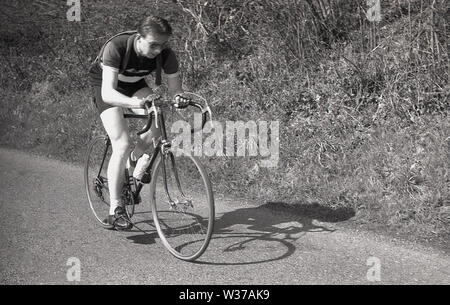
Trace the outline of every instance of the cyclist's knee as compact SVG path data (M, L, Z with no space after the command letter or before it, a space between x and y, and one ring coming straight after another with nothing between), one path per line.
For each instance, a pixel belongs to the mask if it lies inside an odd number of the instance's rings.
M131 150L132 142L131 144L131 139L128 137L123 137L114 141L111 141L113 150L113 152L119 154L123 156L127 156Z

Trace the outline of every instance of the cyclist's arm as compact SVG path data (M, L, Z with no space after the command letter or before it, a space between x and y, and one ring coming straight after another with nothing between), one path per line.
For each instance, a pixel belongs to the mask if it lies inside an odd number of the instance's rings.
M104 102L114 106L129 108L142 108L142 101L137 98L131 98L121 93L116 90L118 82L118 70L114 68L107 66L103 66L102 77L102 83L101 92L102 98Z
M180 71L172 74L166 74L167 78L168 89L169 91L170 96L174 97L174 96L178 94L182 94L184 91L182 88L182 83Z

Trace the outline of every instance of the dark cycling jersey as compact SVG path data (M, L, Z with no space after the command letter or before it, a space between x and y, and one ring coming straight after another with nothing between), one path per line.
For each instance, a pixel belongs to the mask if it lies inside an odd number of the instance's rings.
M133 45L136 39L136 34L123 34L114 38L106 44L103 53L98 63L92 66L89 72L90 73L91 81L94 86L101 86L102 80L102 67L107 66L117 70L118 74L119 86L123 83L135 83L141 80L146 76L156 70L157 65L156 58L150 59L139 55L135 52L134 47L130 48L128 61L124 71L120 71L120 66L125 57L128 38L132 35ZM166 48L161 52L162 62L162 69L165 74L173 74L178 72L179 66L176 56L172 49Z

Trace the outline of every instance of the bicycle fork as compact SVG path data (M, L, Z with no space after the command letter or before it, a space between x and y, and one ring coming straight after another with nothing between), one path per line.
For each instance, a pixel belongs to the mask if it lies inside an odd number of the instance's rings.
M177 207L181 205L184 207L183 212L189 207L193 208L192 200L188 199L184 193L180 181L178 172L176 168L175 159L173 153L170 151L171 145L170 141L163 140L156 146L155 151L162 153L161 154L161 160L162 164L164 185L164 189L168 198L171 209L177 209ZM182 200L173 199L170 193L168 185L168 171L166 165L166 160L172 163L172 169L176 184L179 192L181 196ZM137 184L135 195L137 196L140 192L144 185L150 183L152 174L151 168L159 153L154 153L151 158L149 167L138 185Z
M181 184L175 162L174 154L170 151L171 143L167 141L162 142L161 150L163 171L164 185L165 191L168 197L171 210L172 209L177 209L181 204L182 208L182 211L185 211L189 207L193 208L192 200L188 199L184 193ZM167 174L168 176L166 165L166 160L171 161L172 169L173 173L177 187L182 199L180 201L177 197L174 201L169 192L167 181Z

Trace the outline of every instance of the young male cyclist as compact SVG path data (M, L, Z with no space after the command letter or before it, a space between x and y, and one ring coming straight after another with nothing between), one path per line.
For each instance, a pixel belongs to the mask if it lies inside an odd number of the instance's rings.
M105 44L90 72L91 79L94 89L95 104L99 112L102 123L111 141L112 147L112 153L107 169L108 183L110 195L110 209L106 222L118 230L131 228L131 223L127 217L121 198L124 177L123 173L129 157L135 163L150 146L154 137L155 141L159 136L159 131L155 126L155 121L149 131L141 135L133 151L129 148L132 143L127 122L123 117L124 111L131 111L141 114L145 114L144 105L147 96L152 95L152 90L147 84L144 77L152 72L158 71L158 66L166 75L169 92L180 106L185 106L189 100L184 97L178 61L174 52L168 45L168 41L172 34L172 29L167 20L156 16L148 16L141 21L136 32L126 32L116 35Z

